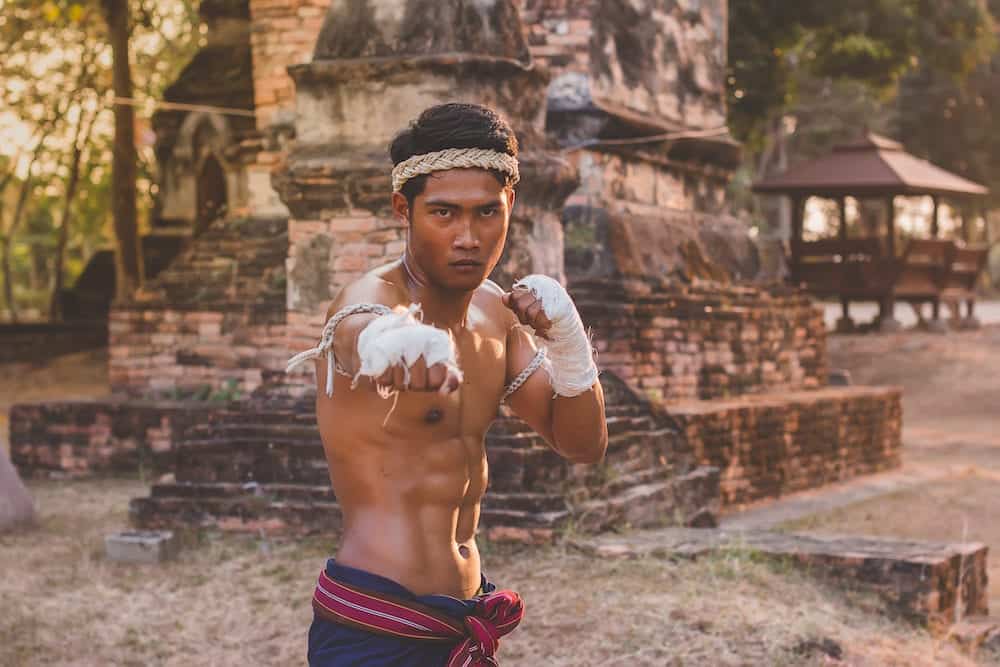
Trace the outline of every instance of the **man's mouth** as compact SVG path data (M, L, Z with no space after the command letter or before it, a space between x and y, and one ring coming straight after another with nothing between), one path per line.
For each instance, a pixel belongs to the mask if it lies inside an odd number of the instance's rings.
M461 267L463 266L468 267L478 267L483 265L482 263L474 260L459 260L451 263L452 266Z

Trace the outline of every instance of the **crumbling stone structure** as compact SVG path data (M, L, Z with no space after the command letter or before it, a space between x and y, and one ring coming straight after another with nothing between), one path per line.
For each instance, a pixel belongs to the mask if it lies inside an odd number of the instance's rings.
M830 536L768 532L748 532L725 530L703 531L675 527L657 531L646 531L624 536L608 535L576 541L576 546L600 557L623 557L696 558L717 551L747 551L802 569L842 589L872 593L879 597L890 615L922 625L941 634L959 619L987 621L989 593L987 565L988 547L977 542L947 543L921 542L887 538Z
M393 133L425 106L454 99L490 103L511 121L522 140L522 181L507 250L494 278L505 287L518 275L541 271L565 280L594 336L606 391L612 442L606 464L585 471L560 460L518 421L502 413L487 439L493 479L483 509L483 528L491 535L545 540L568 522L588 528L666 523L711 525L719 509L899 464L899 392L826 388L825 336L820 311L794 290L753 286L758 256L744 230L726 214L724 190L739 155L724 129L726 0L646 0L632 1L485 0L475 3L416 0L248 0L255 126L235 147L247 195L225 220L212 223L161 277L112 314L111 373L114 390L126 397L208 398L191 424L169 415L128 425L105 403L23 408L12 413L13 456L22 468L89 470L113 465L116 443L130 443L166 477L132 507L142 526L187 521L237 528L287 530L335 529L339 515L326 475L312 407L313 379L307 371L286 378L283 360L316 341L328 302L343 284L402 253L406 233L388 212L389 164L385 149Z

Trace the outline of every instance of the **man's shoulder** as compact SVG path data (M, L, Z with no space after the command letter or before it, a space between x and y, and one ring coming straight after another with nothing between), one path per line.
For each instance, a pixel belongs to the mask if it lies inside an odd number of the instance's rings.
M476 299L477 305L481 308L493 319L498 319L508 325L512 324L517 321L513 313L510 309L503 305L502 298L506 292L496 283L490 279L486 279L476 290Z
M358 304L379 304L394 307L404 302L406 291L394 275L392 265L387 265L370 271L342 288L330 304L327 313L327 319L346 307Z
M482 282L477 291L486 296L499 299L505 292L498 284L492 280L488 278Z

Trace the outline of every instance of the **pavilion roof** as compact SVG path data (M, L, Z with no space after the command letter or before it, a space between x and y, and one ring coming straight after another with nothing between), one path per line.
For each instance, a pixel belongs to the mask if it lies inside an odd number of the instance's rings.
M934 195L985 195L988 191L984 186L947 171L906 152L901 144L885 137L869 132L860 139L835 147L830 155L793 166L783 173L767 178L754 184L753 191L760 193L771 193L826 196Z

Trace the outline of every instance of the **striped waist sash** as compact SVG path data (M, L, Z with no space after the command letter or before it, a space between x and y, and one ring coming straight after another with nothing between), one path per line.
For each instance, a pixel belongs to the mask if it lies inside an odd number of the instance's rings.
M499 638L511 632L521 621L524 612L522 599L513 591L498 591L476 597L474 613L461 619L456 619L420 603L362 589L336 581L328 576L324 570L320 575L313 599L313 608L319 616L329 621L358 628L373 633L424 641L457 643L445 667L492 667L498 664L494 657L499 644Z

